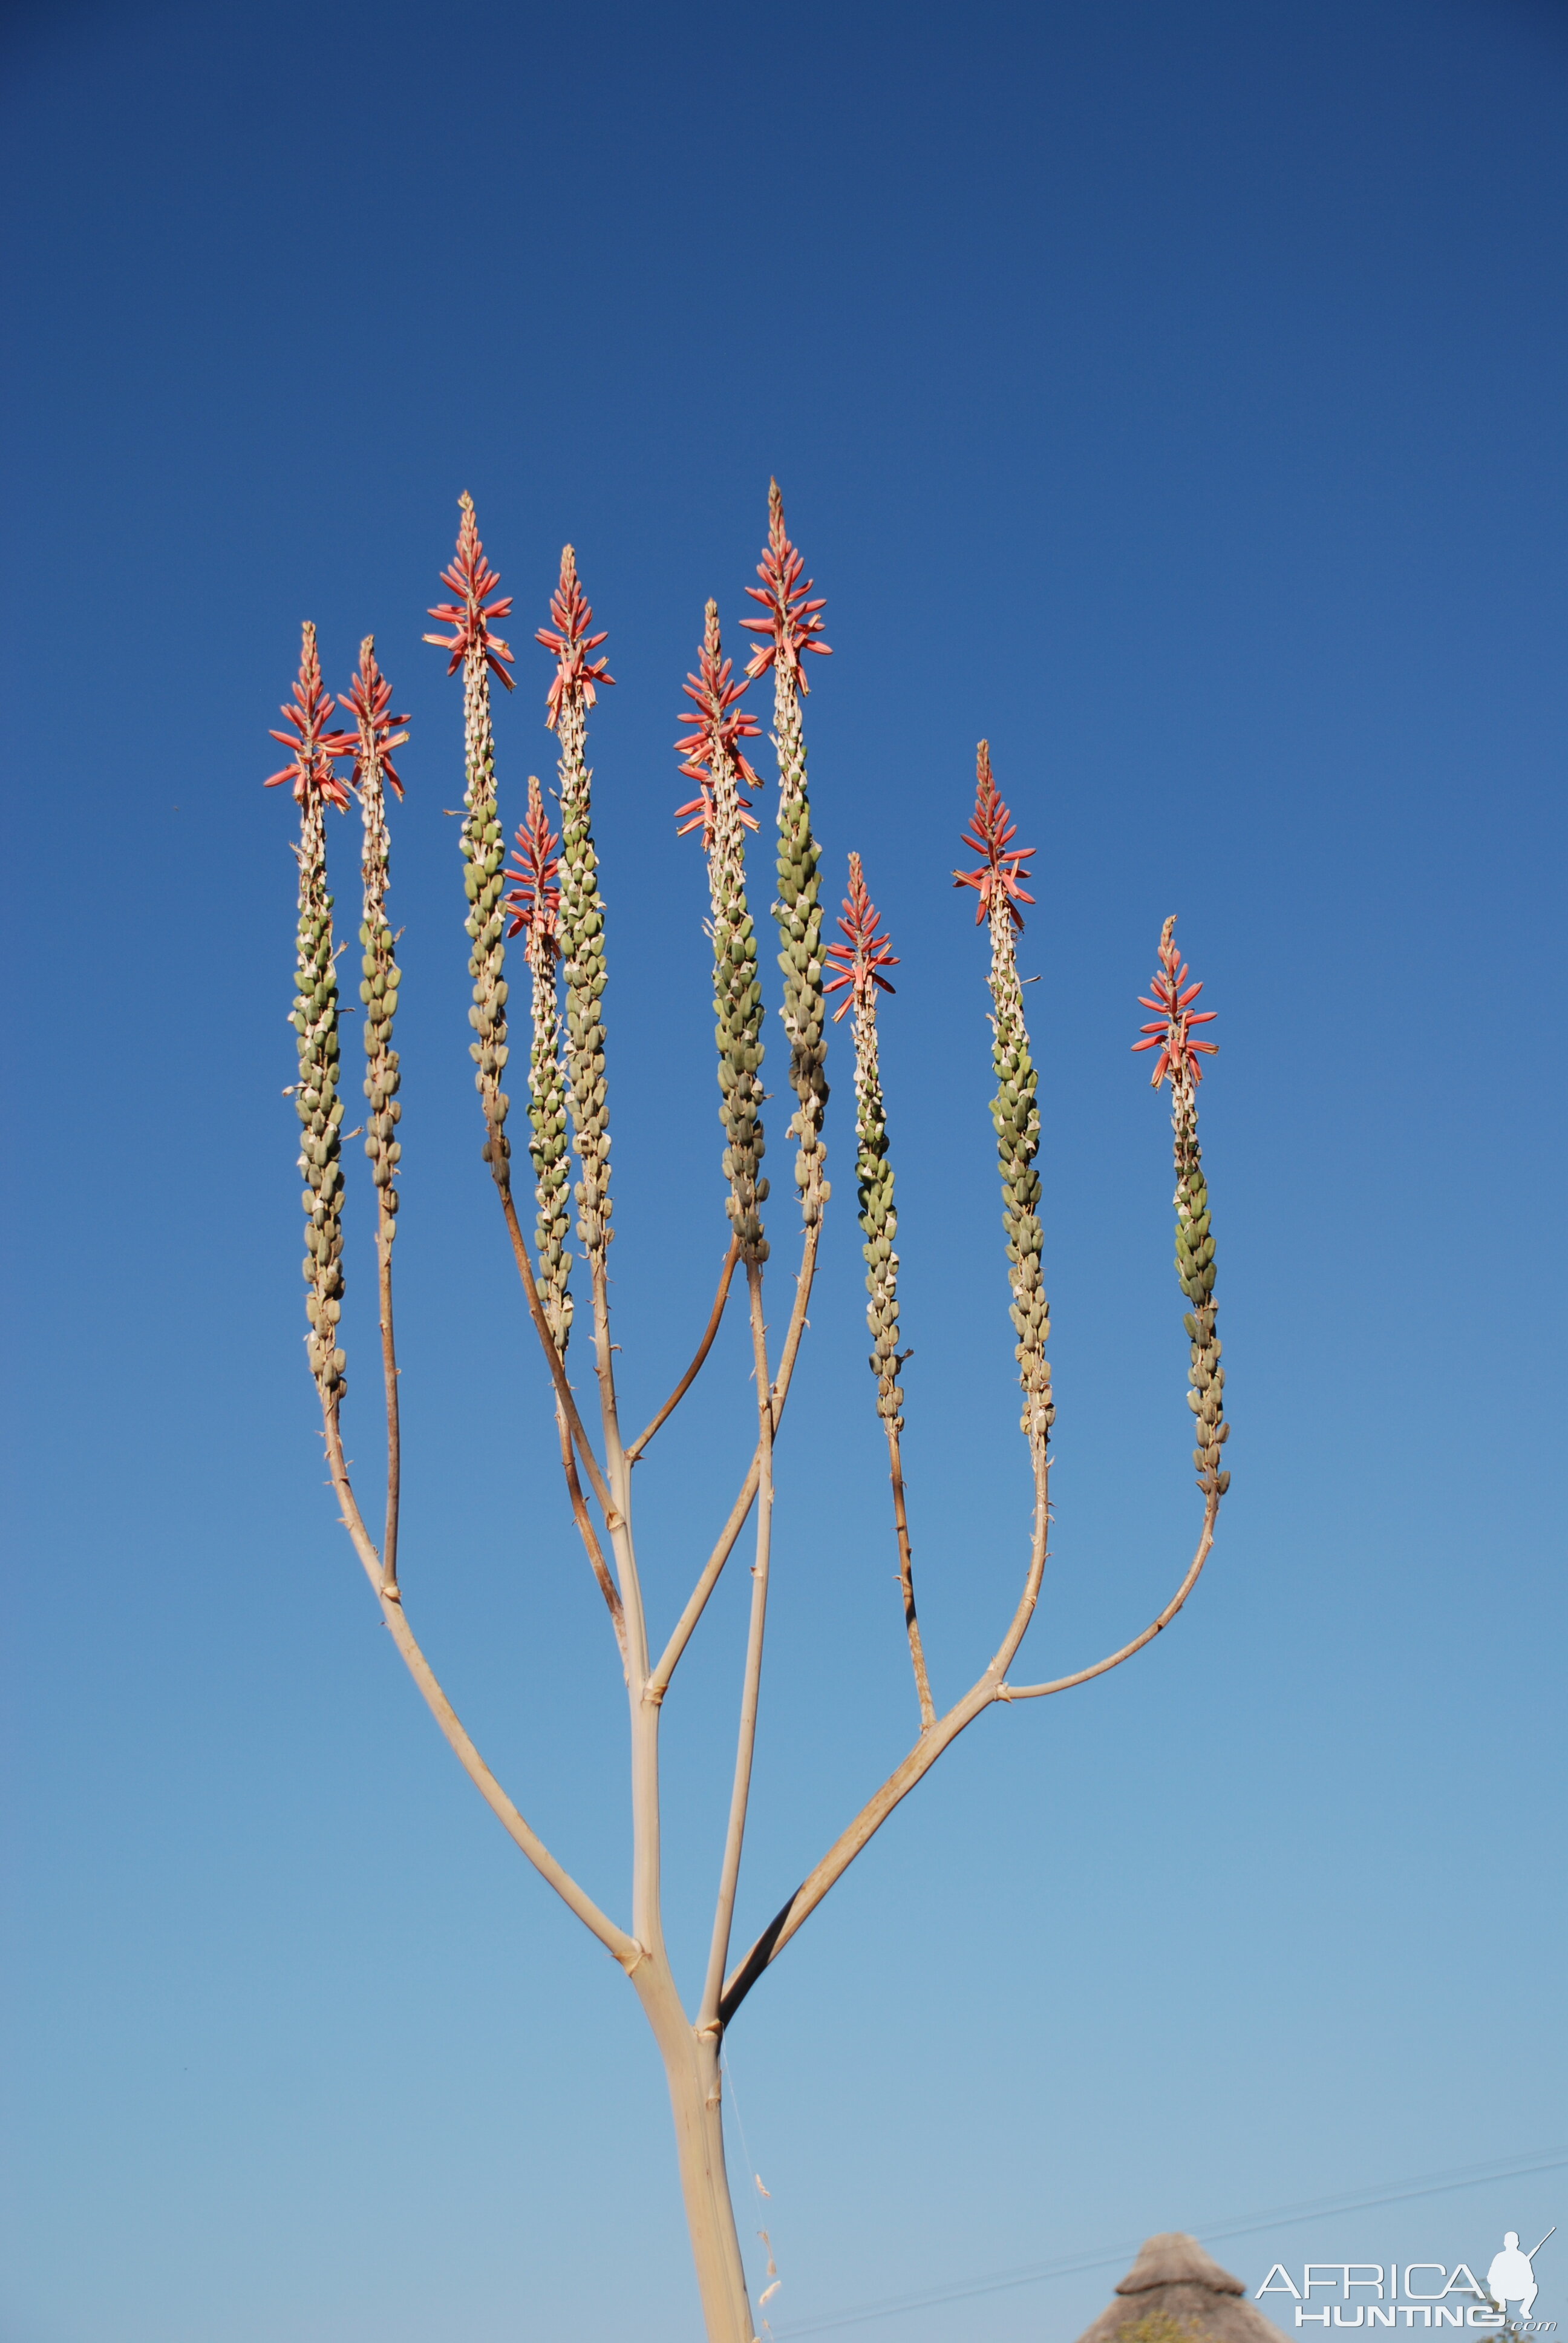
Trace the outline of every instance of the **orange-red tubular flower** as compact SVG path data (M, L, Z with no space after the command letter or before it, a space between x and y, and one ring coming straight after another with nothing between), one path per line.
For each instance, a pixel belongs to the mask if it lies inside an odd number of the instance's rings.
M683 689L697 713L684 712L678 719L693 727L673 744L681 756L680 772L699 784L699 796L676 810L679 836L701 828L705 850L713 840L713 787L717 762L728 759L735 775L740 821L754 831L759 824L738 784L759 787L759 778L739 745L742 739L759 736L760 728L753 714L738 707L748 688L746 680L733 679L731 659L722 657L715 610L705 628L698 674L689 673Z
M1190 1005L1202 990L1201 981L1187 985L1189 971L1174 942L1174 916L1166 924L1159 949L1160 966L1151 982L1152 997L1139 996L1140 1004L1158 1012L1154 1020L1140 1028L1143 1038L1131 1045L1134 1053L1160 1047L1150 1086L1158 1088L1169 1073L1173 1082L1185 1080L1196 1084L1203 1076L1197 1054L1217 1054L1219 1044L1192 1038L1191 1028L1214 1021L1217 1012L1191 1012Z
M557 729L563 706L570 694L580 694L584 708L595 706L598 684L613 686L615 679L608 673L608 659L593 659L588 655L608 639L608 629L591 635L592 610L584 595L577 573L574 548L563 548L559 583L551 599L550 614L555 626L537 630L536 640L557 656L558 669L548 696L548 728Z
M859 853L849 854L849 886L839 926L847 941L828 945L826 957L838 964L841 971L824 987L828 994L846 989L846 998L835 1012L834 1021L840 1021L850 1008L874 1004L876 988L893 993L897 990L881 971L900 962L890 950L890 937L887 932L878 933L879 914L868 893Z
M830 656L831 647L818 639L823 628L819 613L825 608L825 598L810 598L812 579L800 580L804 561L785 530L781 494L776 480L770 481L769 542L757 572L762 586L744 590L769 614L764 618L741 620L743 628L771 639L755 648L745 671L749 681L758 679L778 661L782 669L792 674L802 693L809 693L800 658L804 651Z
M494 623L509 614L513 598L510 595L485 603L501 581L484 556L471 498L465 492L459 500L462 515L455 558L440 575L457 598L451 603L430 607L429 614L455 628L450 637L428 633L423 639L450 651L448 674L455 673L472 647L481 649L487 666L509 691L514 679L507 671L514 658L507 643L490 631Z
M529 776L528 820L517 830L514 851L516 861L505 874L521 883L508 890L506 900L517 908L508 930L509 938L526 930L530 949L537 939L548 941L552 951L558 952L559 903L559 836L550 829L538 777Z
M324 690L314 624L305 622L299 673L293 687L292 704L285 703L280 711L292 730L269 729L271 737L294 751L288 763L264 781L266 788L291 781L293 797L303 806L313 792L343 809L348 804L347 789L335 770L333 759L355 750L356 736L345 731L328 731L325 729L336 705L332 696Z
M987 858L980 869L972 871L954 870L954 885L976 887L980 897L975 923L983 923L998 902L1004 902L1015 929L1021 930L1024 921L1020 904L1032 904L1035 899L1023 888L1024 866L1035 852L1035 849L1014 850L1009 845L1017 830L1009 809L998 791L992 777L988 743L982 740L978 747L976 802L970 830L964 833L964 843Z
M350 736L354 760L349 784L357 789L373 755L383 777L402 799L404 788L392 762L391 752L406 744L409 734L396 729L409 722L407 714L390 714L391 687L382 674L375 657L373 638L367 638L362 645L359 668L341 705L354 712L358 723L357 736Z

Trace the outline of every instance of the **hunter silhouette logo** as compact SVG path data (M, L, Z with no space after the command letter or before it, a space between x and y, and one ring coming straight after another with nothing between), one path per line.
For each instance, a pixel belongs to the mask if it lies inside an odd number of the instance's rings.
M1493 2258L1487 2271L1487 2288L1493 2300L1503 2307L1517 2299L1520 2318L1529 2319L1538 2290L1533 2266L1534 2258L1554 2232L1555 2223L1529 2254L1520 2251L1518 2232L1511 2230L1505 2233L1503 2248Z
M1556 2229L1554 2224L1529 2253L1520 2250L1518 2232L1508 2231L1482 2283L1462 2259L1451 2268L1441 2262L1307 2261L1299 2284L1281 2262L1272 2265L1253 2299L1274 2294L1292 2298L1294 2328L1422 2329L1489 2329L1503 2343L1512 2336L1553 2334L1557 2321L1533 2317L1539 2289L1533 2263Z

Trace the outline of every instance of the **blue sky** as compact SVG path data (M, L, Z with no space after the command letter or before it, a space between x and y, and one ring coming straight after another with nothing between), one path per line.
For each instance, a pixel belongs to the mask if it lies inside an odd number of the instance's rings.
M779 2330L1165 2229L1562 2148L1561 933L1566 25L1529 2L757 10L181 5L13 13L5 30L10 2343L509 2343L689 2337L697 2320L653 2046L631 1995L518 1858L451 1763L389 1648L335 1525L301 1350L287 806L260 789L301 620L318 623L330 687L372 628L412 732L393 863L403 923L405 1580L427 1645L525 1808L613 1908L624 1909L623 1705L596 1598L553 1479L552 1432L477 1147L456 836L457 687L420 638L466 488L517 608L521 683L498 716L503 812L548 771L544 658L531 647L562 543L577 547L618 687L595 712L598 833L609 909L617 1296L629 1413L653 1408L689 1345L724 1245L699 862L669 743L705 599L734 635L779 477L808 566L829 596L809 716L814 803L831 871L862 854L901 955L884 1064L900 1206L916 1563L929 1651L950 1699L974 1674L1012 1598L1028 1524L994 1182L981 941L950 880L982 732L1019 819L1040 899L1021 941L1041 1073L1058 1420L1055 1562L1029 1647L1040 1673L1083 1663L1141 1625L1179 1576L1195 1531L1163 1113L1127 1053L1163 916L1221 1013L1203 1127L1218 1235L1234 1489L1188 1613L1151 1653L1080 1694L983 1719L905 1808L779 1963L729 2043L784 2284ZM866 1366L841 1036L829 1118L839 1186L786 1443L769 1671L739 1927L759 1924L907 1744L914 1723ZM1216 2246L1254 2286L1272 2259L1485 2257L1568 2211L1564 2169L1280 2227ZM699 1963L732 1746L743 1582L724 1590L668 1713L671 1938ZM749 1402L737 1345L643 1469L641 1526L656 1608L670 1617L739 1474ZM1072 2338L1107 2298L1114 2265L869 2325L911 2343ZM350 1450L374 1454L365 1193L349 1221ZM1568 2317L1563 2232L1539 2263L1541 2315Z

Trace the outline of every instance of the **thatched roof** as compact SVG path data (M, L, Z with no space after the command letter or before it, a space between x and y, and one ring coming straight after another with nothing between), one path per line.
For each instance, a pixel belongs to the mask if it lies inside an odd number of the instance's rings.
M1221 2268L1193 2237L1184 2232L1164 2233L1146 2240L1128 2275L1117 2285L1115 2299L1079 2340L1083 2343L1279 2343L1279 2328L1245 2299L1244 2283Z

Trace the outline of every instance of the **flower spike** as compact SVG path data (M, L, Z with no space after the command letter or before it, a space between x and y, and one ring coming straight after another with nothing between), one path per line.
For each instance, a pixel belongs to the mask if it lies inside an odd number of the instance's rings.
M708 866L721 1121L727 1138L721 1165L730 1191L726 1208L748 1272L769 1257L759 1209L769 1197L769 1181L759 1173L766 1143L760 1111L765 1095L761 1079L763 1011L755 928L747 901L744 830L759 827L738 787L738 771L755 780L736 743L758 730L755 720L736 706L747 688L731 678L731 663L722 656L718 603L707 601L698 672L684 688L698 710L692 732L675 745L684 757L681 770L700 782L700 796L680 812L690 816L681 833L701 827Z
M1152 997L1139 996L1140 1004L1157 1012L1155 1019L1140 1029L1143 1038L1131 1045L1134 1053L1160 1047L1150 1086L1158 1088L1169 1073L1174 1089L1181 1082L1199 1083L1203 1076L1197 1054L1217 1054L1219 1044L1192 1038L1191 1028L1214 1021L1217 1011L1191 1012L1191 1004L1203 989L1201 982L1187 985L1189 971L1174 942L1175 914L1165 921L1159 949L1160 966L1152 980Z
M340 1047L338 990L332 897L327 889L325 811L327 802L345 808L348 795L332 763L353 748L353 736L324 730L335 701L323 689L315 627L306 621L294 704L282 710L293 730L272 735L295 751L290 763L266 781L268 788L291 779L299 816L296 990L291 1021L297 1031L299 1081L291 1090L302 1134L298 1166L305 1178L307 1355L330 1433L345 1392L346 1356L337 1341L343 1291L341 1127L346 1109L338 1090Z
M825 598L810 598L812 580L800 581L804 560L786 532L781 495L776 479L770 483L769 541L757 573L763 584L744 589L769 612L767 618L741 620L744 629L772 639L757 646L745 670L749 680L757 679L777 662L793 679L802 693L809 693L800 658L803 651L830 656L831 647L816 639L823 628L819 614L825 607Z
M353 751L356 737L345 731L327 731L326 728L336 704L332 696L324 690L315 626L307 620L303 627L299 673L292 689L292 704L285 703L280 709L291 731L270 729L270 736L293 751L289 762L263 783L267 789L289 780L295 800L303 807L313 793L344 809L348 802L347 789L337 773L332 759Z
M594 1280L596 1326L601 1326L611 1225L609 1112L606 1089L606 1028L603 999L607 980L605 914L592 823L592 772L586 760L587 711L597 700L597 686L613 684L605 660L588 656L607 637L590 632L593 614L578 580L574 548L562 548L558 585L549 603L553 627L537 629L536 639L557 660L547 700L546 726L556 732L559 752L556 768L561 819L558 931L565 987L565 1025L558 1024L552 965L547 968L543 927L531 933L529 956L534 973L534 1055L530 1075L540 1201L541 1255L553 1300L547 1299L558 1341L564 1341L570 1309L563 1281L569 1257L558 1250L568 1226L564 1120L556 1127L558 1084L548 1052L564 1045L565 1105L583 1178L571 1191L578 1207L577 1229Z
M1202 1075L1196 1053L1215 1054L1218 1044L1191 1038L1191 1027L1212 1021L1214 1012L1192 1012L1191 1006L1202 986L1186 982L1190 972L1174 942L1175 915L1163 923L1151 998L1141 997L1141 1004L1159 1012L1132 1050L1160 1049L1151 1085L1156 1088L1170 1076L1176 1191L1175 1265L1181 1291L1192 1306L1183 1318L1191 1346L1188 1403L1195 1419L1193 1460L1200 1487L1213 1508L1227 1493L1231 1476L1220 1459L1231 1428L1223 1414L1224 1373L1217 1328L1215 1242L1210 1200L1199 1139L1196 1087Z
M988 741L978 743L976 805L970 830L964 833L964 843L986 857L986 861L977 871L954 870L954 885L976 887L980 896L975 922L981 925L998 902L1004 902L1015 928L1020 931L1025 922L1019 904L1035 901L1023 886L1024 866L1034 854L1035 849L1016 850L1009 846L1017 828L992 777Z
M502 596L486 605L486 599L500 583L499 577L487 562L477 532L472 498L466 491L458 499L462 515L455 558L440 575L457 598L452 603L430 607L429 614L455 628L450 638L428 633L423 639L451 652L447 674L456 673L471 647L481 649L487 666L509 691L515 679L506 671L514 657L507 644L490 630L495 621L506 618L512 607L512 596Z
M613 686L615 679L608 673L608 659L591 659L588 655L608 639L608 629L589 635L593 612L584 595L577 573L574 548L568 544L562 550L559 583L551 599L550 613L555 627L537 629L536 639L558 657L558 669L548 696L547 726L556 729L568 695L579 694L585 708L596 705L597 685Z
M1034 901L1020 882L1032 850L1010 847L1016 826L994 783L987 741L978 744L976 804L966 842L988 858L978 871L953 873L955 884L979 890L980 919L989 924L994 1071L999 1083L991 1109L998 1146L1015 1346L1024 1402L1020 1423L1039 1467L1043 1463L1055 1413L1046 1346L1050 1333L1050 1311L1042 1268L1041 1179L1036 1161L1040 1145L1039 1076L1032 1054L1016 955L1016 935L1024 924L1019 903Z
M409 734L396 728L408 724L408 716L389 714L392 694L390 686L380 670L374 653L374 637L367 637L362 644L359 667L341 704L354 713L359 728L352 749L354 760L349 786L359 789L373 758L384 779L391 785L401 799L405 790L391 760L391 752L406 744Z
M509 938L526 930L530 950L537 940L552 959L559 954L559 837L550 829L538 777L529 776L528 821L517 830L514 850L517 860L505 875L521 882L508 891L506 900L517 908L508 932Z
M774 669L773 733L779 776L776 919L781 949L778 962L783 977L782 1021L790 1049L789 1080L798 1104L788 1129L798 1143L794 1173L806 1229L817 1227L829 1193L821 1131L829 1091L825 1068L827 1050L819 848L812 826L801 701L807 689L800 654L805 648L826 653L828 646L817 640L822 601L809 599L810 584L800 585L801 557L788 537L779 487L775 479L769 485L768 542L759 571L764 590L748 588L771 613L768 619L743 622L772 640L755 650L747 670L749 679Z
M897 990L881 970L900 962L891 951L889 933L877 933L879 916L868 893L859 853L849 854L849 884L839 925L847 942L828 945L826 957L839 965L840 971L824 987L827 993L846 990L846 998L834 1013L836 1023L853 1007L858 1011L873 1004L877 988L892 994Z
M680 772L699 784L699 796L676 810L679 836L701 828L705 852L711 850L714 840L715 809L714 784L720 763L731 769L740 823L754 831L759 825L739 784L742 780L756 788L759 779L739 745L742 739L760 735L756 717L737 706L748 689L747 680L732 679L732 660L722 657L717 604L709 602L698 673L689 673L682 690L697 709L678 719L694 728L674 743L682 759Z

